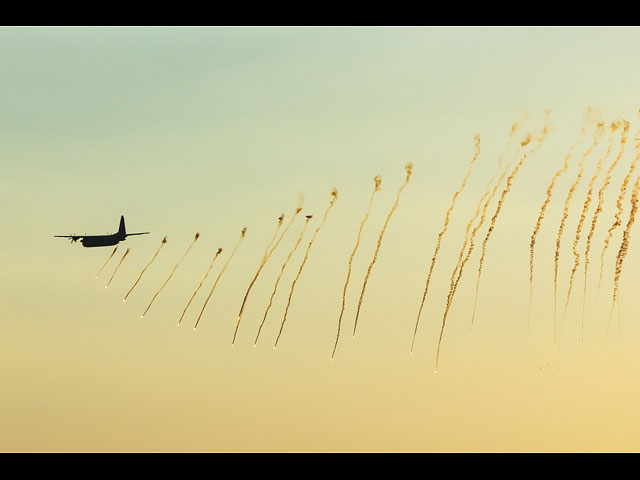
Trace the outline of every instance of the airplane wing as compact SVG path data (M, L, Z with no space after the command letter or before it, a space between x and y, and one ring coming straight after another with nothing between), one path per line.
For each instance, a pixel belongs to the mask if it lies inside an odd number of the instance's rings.
M141 235L148 234L152 232L142 232L140 233L127 233L126 236Z

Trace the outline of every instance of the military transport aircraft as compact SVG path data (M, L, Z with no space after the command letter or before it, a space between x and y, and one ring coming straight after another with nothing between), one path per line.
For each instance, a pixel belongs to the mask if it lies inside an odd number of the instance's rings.
M132 233L126 233L124 216L121 216L118 232L111 235L59 235L53 236L60 238L69 238L73 244L75 242L79 239L84 247L91 247L110 246L118 244L120 241L124 241L128 236L149 234L151 232Z

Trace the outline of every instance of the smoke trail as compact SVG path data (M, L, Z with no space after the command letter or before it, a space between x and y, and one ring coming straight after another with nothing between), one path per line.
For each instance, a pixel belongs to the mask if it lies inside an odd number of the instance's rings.
M631 198L631 209L627 224L624 232L622 241L616 258L614 278L614 287L612 299L612 303L607 331L607 337L615 303L618 298L619 282L623 263L628 251L628 247L630 238L630 234L631 228L635 220L635 215L638 208L638 196L640 189L640 176L638 176L633 187ZM636 158L640 158L640 135L637 135L635 139L636 143Z
M538 151L541 147L548 133L549 127L547 123L543 128L540 138L538 138L537 143L531 151L524 154L507 179L505 188L502 192L497 204L496 210L493 216L489 227L484 239L482 246L482 251L478 269L478 275L476 283L474 306L471 322L471 331L473 328L476 311L479 290L479 286L482 274L484 261L486 254L486 248L490 237L495 227L496 221L499 215L505 199L511 188L512 181L527 158L532 153ZM547 112L547 117L550 115L550 111Z
M338 192L336 188L334 188L331 193L331 198L330 203L325 212L321 224L316 229L306 249L304 257L297 274L291 286L287 304L285 310L284 316L274 345L274 349L276 348L284 326L296 284L302 272L304 266L308 258L310 250L318 233L324 224L331 209L337 200Z
M541 227L541 224L548 206L550 202L555 184L559 177L567 171L569 160L578 144L581 142L582 135L571 147L564 160L562 168L555 172L549 185L546 191L546 197L540 209L540 213L531 237L529 265L530 269L529 282L529 296L528 319L528 335L530 335L532 297L533 289L534 250L537 236ZM582 129L582 133L584 133L584 129Z
M111 276L109 280L105 286L105 288L108 288L109 285L113 279L120 266L129 252L131 248L127 248L127 249L121 258L121 259Z
M249 293L258 276L266 261L269 255L270 250L276 238L277 234L281 227L284 217L284 212L278 219L277 227L272 238L270 242L267 246L264 253L257 271L248 288L243 299L239 314L238 315L237 324L234 333L232 342L232 346L234 345L237 332L238 328L244 309ZM302 209L298 208L294 215L289 223L289 227L297 214ZM284 235L284 232L280 239L281 240Z
M566 300L563 313L563 320L565 318L571 295L574 277L580 262L580 256L577 250L578 243L581 237L581 232L592 197L595 182L602 170L602 164L604 160L608 158L611 152L613 144L613 134L620 124L619 122L612 122L611 127L607 150L605 154L599 158L596 167L596 171L591 178L589 183L585 201L576 230L576 236L573 243L574 265L571 272L570 277Z
M367 221L370 214L373 201L376 192L380 190L381 180L381 176L377 174L374 178L374 189L371 194L369 201L367 210L360 224L355 245L350 255L348 262L346 280L343 288L342 303L338 321L337 333L331 357L333 360L337 346L340 334L341 326L341 321L344 313L346 300L346 294L351 274L353 261L361 240L361 236L364 226Z
M442 229L438 235L436 245L429 269L423 294L417 316L413 337L411 351L413 351L413 346L418 327L419 322L429 288L430 281L432 274L441 245L442 238L446 232L448 227L451 212L453 211L458 196L464 189L468 179L472 171L473 165L478 157L480 149L480 136L476 135L474 138L475 142L474 151L474 155L470 163L466 174L459 188L453 195L450 206L446 212ZM466 235L468 233L469 225L465 234Z
M396 199L391 209L388 214L384 224L380 232L373 258L369 266L365 276L359 300L354 325L353 334L354 338L356 330L360 311L369 277L374 265L377 260L383 237L385 233L390 220L398 205L400 198L402 192L407 185L412 174L413 164L410 162L405 164L406 176L405 180L397 192Z
M234 346L238 330L243 313L249 294L261 271L272 254L279 245L289 229L302 209L300 206L298 206L287 226L273 247L270 250L271 244L267 248L256 273L249 285L244 297L238 316L237 321L232 341L232 346ZM284 213L279 219L279 227L282 223L284 217Z
M520 141L520 147L514 152L514 159L506 166L488 198L486 199L482 209L482 213L480 219L469 237L469 246L464 259L456 267L452 273L450 284L450 289L446 301L438 344L436 358L435 371L437 372L439 357L440 347L448 315L460 280L464 270L464 268L474 249L475 244L474 240L477 233L483 224L486 217L486 213L489 205L502 181L506 175L515 160L518 156L521 149L529 144L531 140L531 136L529 133L524 139ZM461 252L464 250L464 244Z
M514 152L513 159L507 164L491 191L491 187L496 177L502 168L503 159L510 149L514 134L519 127L518 122L514 122L504 151L498 159L498 168L486 186L485 192L480 199L474 215L469 221L465 230L465 238L459 253L457 263L451 275L450 282L450 290L448 295L444 317L445 323L449 308L456 290L465 265L468 260L474 248L474 239L477 232L483 224L486 217L486 213L489 205L496 193L499 186L517 157L522 147L526 146L530 141L530 134L521 143L520 147ZM470 233L469 232L481 212L480 221ZM463 256L468 243L469 245L466 256Z
M266 256L269 250L273 244L276 238L277 234L281 227L285 216L284 212L278 217L278 221L276 229L270 241L265 250L264 256Z
M151 300L149 304L141 316L141 318L145 318L144 317L159 294L161 292L172 277L177 269L189 252L190 250L198 239L200 234L196 233L194 238L192 242L187 249L182 257L177 263L174 267L169 276L155 294Z
M570 188L567 194L564 205L563 214L558 230L555 244L556 244L554 259L554 345L558 346L557 333L557 282L559 263L559 257L561 241L564 229L568 216L570 202L577 187L580 182L584 172L585 160L599 142L599 137L602 132L603 123L599 123L594 134L594 139L592 143L583 155L579 163L579 171L577 176Z
M621 133L620 146L618 154L607 170L603 184L598 193L598 203L593 215L591 226L587 237L585 251L584 279L582 308L581 321L581 339L583 342L584 332L584 317L586 300L587 280L589 261L589 255L592 237L594 233L598 218L603 209L604 197L604 193L612 178L612 174L624 152L628 134L629 126L629 122L623 119L623 129Z
M116 246L109 257L108 258L99 270L97 274L96 275L96 280L106 265L114 255L115 253L118 248L118 246Z
M230 262L234 256L242 240L245 236L248 227L244 227L241 232L241 236L234 248L230 256L219 273L207 298L204 303L201 311L193 328L195 330L197 327L208 302L212 295L222 275L226 269Z
M585 201L576 230L576 236L573 243L574 265L571 272L567 294L567 298L564 307L563 318L565 317L569 302L575 273L580 263L580 256L577 250L577 247L581 236L581 232L592 197L593 190L595 182L602 169L602 162L610 155L612 147L613 133L619 124L613 123L612 128L611 135L609 139L607 151L604 156L599 158L596 168L596 172L592 177L589 183Z
M604 242L604 246L600 258L600 274L598 286L598 293L602 281L604 266L604 258L614 231L616 229L621 225L621 216L623 211L623 207L622 203L630 180L637 165L638 160L640 159L637 154L631 162L626 176L623 180L618 197L616 202L617 210L614 217L614 222L610 227ZM636 143L640 138L640 130L637 130L635 137Z
M218 249L211 262L204 276L189 300L177 324L180 325L183 318L188 308L201 287L208 276L210 271L214 265L216 260L222 251L222 248L218 248Z
M139 276L136 281L127 293L123 299L123 303L127 298L141 279L144 273L147 269L154 261L158 255L163 246L167 243L167 237L165 236L162 241L161 245L155 253L151 260L143 269L140 273Z
M607 329L607 336L615 303L618 297L619 283L624 260L628 252L628 248L630 239L630 234L631 228L635 220L635 216L638 209L638 196L640 189L640 176L638 176L633 187L631 199L631 209L628 221L624 232L623 233L623 237L617 256L616 261L614 279L614 286L609 321ZM640 148L636 147L639 154L640 154Z
M253 346L255 347L266 319L276 293L279 283L288 263L299 245L307 228L308 224L312 217L312 215L307 215L304 225L294 246L289 253L285 261L282 266L279 274L277 278L270 298L269 303L264 313L263 318L258 330Z

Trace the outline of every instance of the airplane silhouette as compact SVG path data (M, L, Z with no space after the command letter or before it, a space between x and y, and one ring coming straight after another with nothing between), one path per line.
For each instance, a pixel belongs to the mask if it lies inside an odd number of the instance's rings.
M118 244L120 241L124 241L128 236L149 234L151 232L131 233L126 233L124 216L121 216L118 232L111 235L59 235L53 236L60 238L69 238L72 244L79 239L84 247L91 247L110 246Z

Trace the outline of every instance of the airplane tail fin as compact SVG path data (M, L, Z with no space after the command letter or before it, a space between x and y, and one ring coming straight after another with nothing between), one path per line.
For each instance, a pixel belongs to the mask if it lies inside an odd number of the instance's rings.
M150 232L131 233L127 233L125 227L124 216L121 216L120 224L119 226L118 235L120 235L122 239L124 239L129 236L142 235L149 234Z

